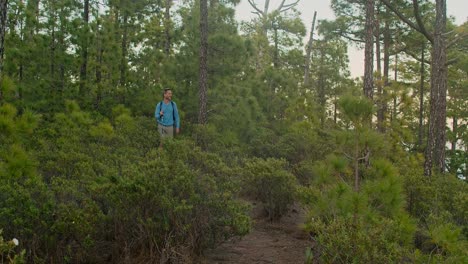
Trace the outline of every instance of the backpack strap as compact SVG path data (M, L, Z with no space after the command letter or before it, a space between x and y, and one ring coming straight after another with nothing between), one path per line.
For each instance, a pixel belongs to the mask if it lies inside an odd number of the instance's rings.
M176 126L175 121L175 106L172 100L171 103L173 110L173 118L174 126Z
M162 110L163 102L162 100L159 104L159 114ZM160 118L161 120L161 116L160 114Z

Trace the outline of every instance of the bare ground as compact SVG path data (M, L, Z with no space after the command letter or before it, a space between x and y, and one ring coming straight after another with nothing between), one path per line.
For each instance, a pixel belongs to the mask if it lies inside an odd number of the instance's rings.
M304 221L304 211L296 206L293 210L292 208L279 222L271 222L265 219L262 213L262 208L257 204L253 204L254 208L252 213L253 225L251 232L243 238L234 238L225 242L215 249L205 252L205 257L199 261L203 264L210 264L259 263L300 264L305 262L305 254L307 247L311 247L311 243L308 239L308 235L302 230L301 225Z

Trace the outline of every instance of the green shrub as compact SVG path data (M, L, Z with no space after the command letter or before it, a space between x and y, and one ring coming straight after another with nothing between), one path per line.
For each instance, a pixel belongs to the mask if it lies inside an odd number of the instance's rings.
M462 233L465 238L468 238L468 228L466 224L468 221L468 185L454 176L449 174L441 175L435 175L431 177L427 177L423 175L421 169L417 167L408 166L403 172L405 176L404 186L407 197L408 210L411 215L423 222L426 222L430 215L445 216L449 222L461 227L463 231Z
M25 251L23 250L19 253L17 249L15 249L19 244L19 240L15 238L9 241L5 241L2 236L2 229L0 229L0 263L4 263L6 260L6 263L15 264L20 264L25 263L25 257L24 259Z
M292 174L285 170L286 161L270 158L268 159L256 159L246 162L244 170L246 179L245 186L247 193L253 195L262 202L265 210L270 220L279 219L287 210L289 206L293 203L296 191L296 182L295 178Z
M225 174L221 179L213 174L226 172L228 168L205 154L188 142L182 142L168 141L165 145L165 150L162 154L156 150L150 152L135 170L127 171L108 186L106 200L110 201L110 226L116 227L115 239L120 242L114 245L117 252L122 252L122 256L113 256L117 259L125 259L125 252L132 254L145 252L147 257L158 257L172 261L185 254L198 253L234 235L242 235L248 233L250 226L250 220L247 214L248 208L234 199L234 194L229 186L222 182L227 179ZM149 259L138 259L143 262Z
M319 219L312 220L305 229L313 234L313 238L318 242L318 249L316 253L323 263L400 263L405 261L410 254L410 248L411 241L407 240L408 235L402 236L411 225L406 219L391 219L379 218L372 221L360 219L357 223L352 217L340 217L330 221L324 222Z
M402 181L396 169L386 160L374 160L369 169L362 168L363 179L359 190L355 189L352 180L350 166L344 159L331 155L321 162L317 162L313 168L315 179L309 187L303 187L300 192L302 199L309 208L309 214L305 226L306 230L313 234L318 243L320 259L325 263L397 263L402 262L411 255L413 248L413 240L416 229L415 221L403 210L405 206Z
M153 119L144 117L134 118L128 110L121 106L114 108L113 117L94 116L80 109L75 102L66 102L66 111L57 114L50 120L43 120L36 129L37 122L25 122L38 119L25 112L26 116L18 116L16 110L10 106L0 107L0 226L5 227L5 236L18 238L26 250L25 258L28 262L41 263L101 263L107 261L145 263L157 260L180 261L234 235L243 235L249 231L250 223L247 206L235 199L239 188L238 182L232 181L234 170L229 168L219 156L202 151L190 141L180 140L168 141L161 152L158 147L158 136Z

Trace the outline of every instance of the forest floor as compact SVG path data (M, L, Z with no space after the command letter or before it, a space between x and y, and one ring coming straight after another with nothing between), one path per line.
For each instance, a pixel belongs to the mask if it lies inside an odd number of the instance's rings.
M295 207L291 210L277 222L272 222L265 218L261 205L257 204L253 204L252 217L253 222L251 232L242 238L233 238L225 242L216 248L205 252L205 256L200 262L204 264L212 264L257 263L300 264L304 263L306 251L307 247L311 247L312 243L308 238L307 233L300 227L304 223L305 213L303 209Z

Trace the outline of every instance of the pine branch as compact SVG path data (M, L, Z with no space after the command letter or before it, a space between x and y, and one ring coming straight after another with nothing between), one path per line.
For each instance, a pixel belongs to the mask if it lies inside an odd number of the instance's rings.
M361 43L365 43L365 41L361 39L357 39L349 36L348 35L343 33L344 32L337 32L340 36L350 41Z
M263 16L265 15L264 12L259 9L255 3L254 0L248 0L249 4L256 10L256 12L259 16Z
M425 26L422 20L421 15L419 11L419 5L418 0L413 0L413 6L414 14L416 18L417 23L421 31L420 31L432 44L433 42L433 36L427 31Z
M279 12L284 12L292 8L298 4L299 0L298 0L295 2L290 4L284 5L286 1L287 0L283 0L277 10Z
M455 38L448 43L447 44L447 49L458 43L460 41L466 39L468 39L468 32L465 33L457 36Z
M386 5L384 6L386 6L404 22L409 26L415 30L422 34L432 43L433 43L433 37L424 29L426 28L422 29L417 25L415 24L406 17L386 0L382 0L380 1ZM414 7L415 11L419 9L419 6L416 7L418 8Z
M456 63L461 60L460 59L459 57L458 57L456 58L454 58L447 61L445 65L448 66Z
M409 50L407 46L405 46L402 48L398 50L404 52L408 55L414 59L419 62L421 62L421 60L420 56L415 54ZM431 64L431 61L427 60L424 60L424 63L429 64Z

